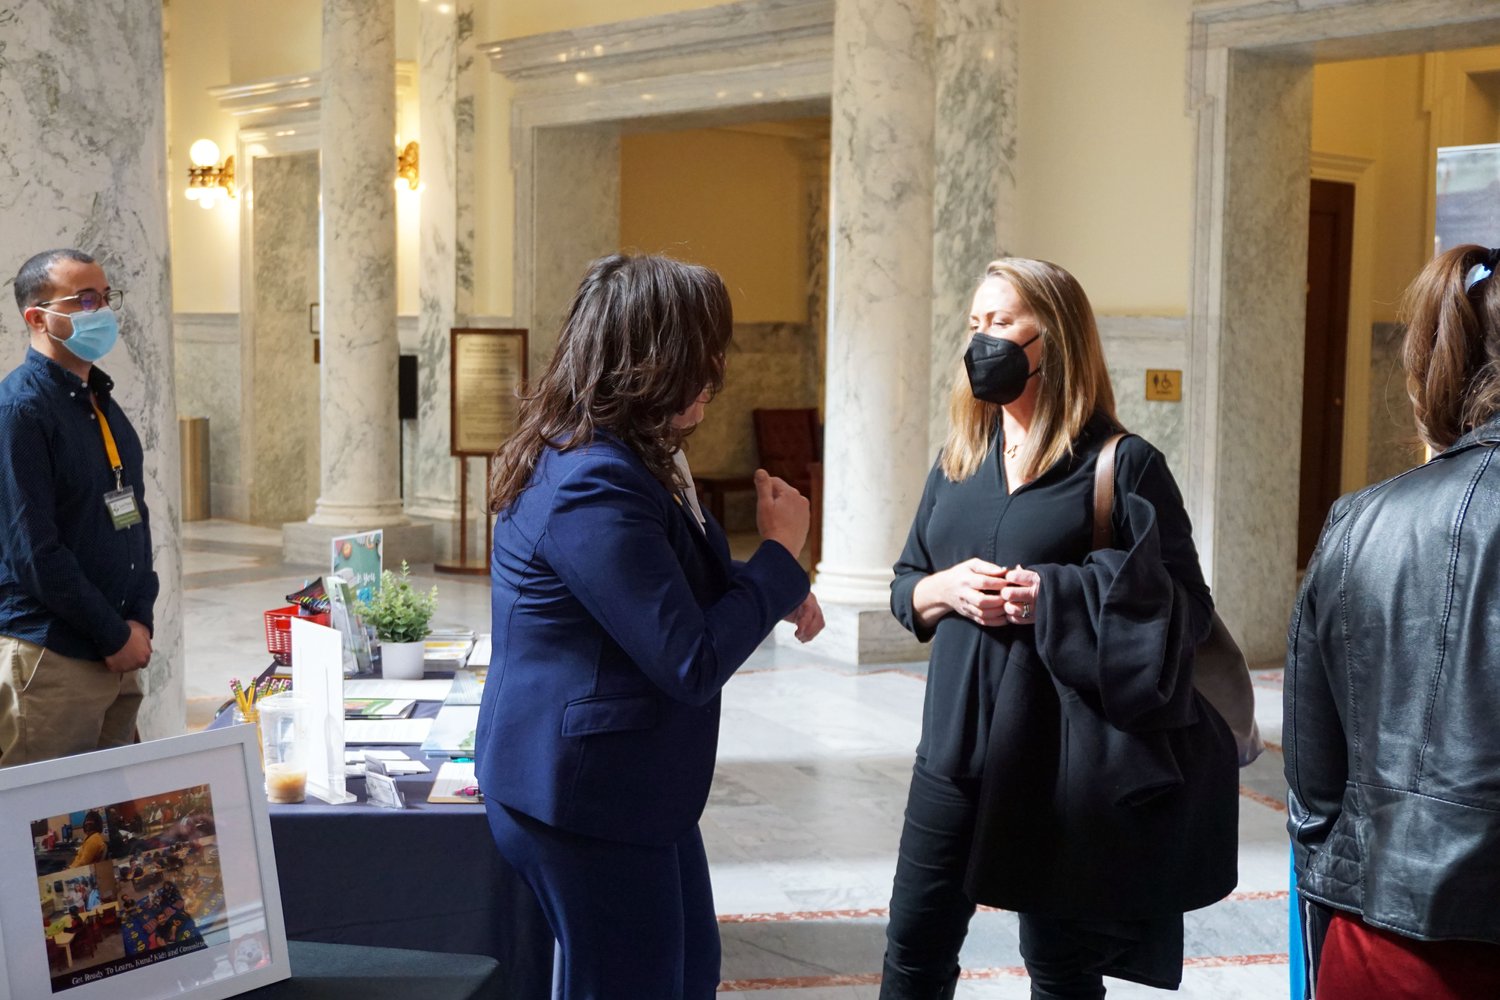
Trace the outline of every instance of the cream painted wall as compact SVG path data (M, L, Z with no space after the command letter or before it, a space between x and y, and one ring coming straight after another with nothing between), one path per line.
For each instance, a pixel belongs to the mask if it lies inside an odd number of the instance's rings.
M174 309L180 312L237 312L239 308L238 203L225 199L208 211L185 198L189 146L200 137L217 142L222 156L234 154L236 128L228 116L221 114L206 88L228 82L232 14L237 5L229 0L178 0L165 6L168 120L169 217Z
M706 129L623 136L621 143L621 247L662 253L717 269L729 287L737 323L808 322L807 280L808 204L804 160L797 140L738 129Z
M1026 0L1021 4L1017 238L1010 243L1014 253L1053 260L1075 274L1089 293L1097 313L1176 316L1185 315L1189 287L1195 131L1186 109L1189 0L1154 0L1148 3L1122 3L1117 0Z
M475 99L475 146L479 165L475 175L474 314L512 319L515 307L514 270L514 172L511 160L510 105L514 87L485 64ZM717 6L722 0L510 0L474 0L475 41L481 44L542 33Z

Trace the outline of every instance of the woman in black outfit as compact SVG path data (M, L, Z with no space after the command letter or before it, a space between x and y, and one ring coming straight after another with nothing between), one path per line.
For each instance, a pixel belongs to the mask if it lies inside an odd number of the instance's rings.
M990 263L971 308L972 337L952 391L948 439L929 477L892 585L892 613L922 641L933 641L923 723L895 876L881 998L899 1000L954 997L960 949L977 902L1018 912L1020 943L1036 999L1104 997L1103 974L1174 989L1182 976L1182 912L1219 900L1236 885L1237 772L1234 740L1222 720L1192 688L1192 651L1208 632L1213 612L1179 491L1161 453L1140 437L1125 436L1117 446L1111 546L1092 551L1095 458L1120 427L1091 307L1076 279L1054 264L1023 258Z

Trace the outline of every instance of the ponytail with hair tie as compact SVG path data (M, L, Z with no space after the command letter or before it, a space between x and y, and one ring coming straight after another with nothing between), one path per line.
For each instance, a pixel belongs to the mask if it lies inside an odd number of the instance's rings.
M1491 248L1487 252L1484 260L1473 265L1468 271L1464 280L1464 291L1467 295L1477 284L1491 277L1500 263L1500 248Z

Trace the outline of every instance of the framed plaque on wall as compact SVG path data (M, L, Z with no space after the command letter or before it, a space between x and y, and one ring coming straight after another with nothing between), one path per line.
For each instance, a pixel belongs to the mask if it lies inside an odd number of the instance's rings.
M451 334L451 455L462 457L490 457L516 428L518 416L518 390L527 378L527 330L521 329L453 328Z

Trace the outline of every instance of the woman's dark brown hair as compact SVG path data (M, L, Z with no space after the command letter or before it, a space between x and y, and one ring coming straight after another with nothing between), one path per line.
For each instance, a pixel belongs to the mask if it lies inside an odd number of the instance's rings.
M1402 350L1408 389L1421 439L1436 451L1444 451L1459 438L1500 411L1500 275L1479 277L1486 271L1500 270L1500 252L1472 244L1455 247L1434 258L1410 285L1401 301L1400 318L1407 327Z
M541 453L547 446L566 450L591 443L597 430L606 429L624 441L662 484L672 490L680 486L672 457L687 432L672 427L672 418L687 408L706 389L716 393L722 386L725 358L732 331L731 303L723 282L714 270L655 255L614 254L592 262L572 300L555 353L539 381L522 396L518 430L498 449L488 487L488 507L495 515L510 507L529 483Z

